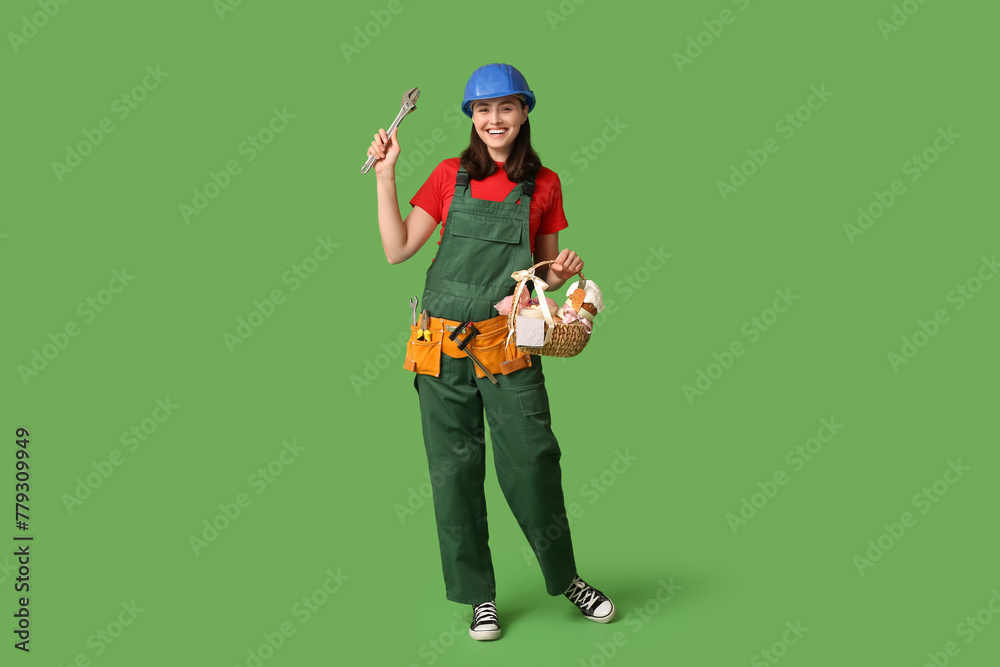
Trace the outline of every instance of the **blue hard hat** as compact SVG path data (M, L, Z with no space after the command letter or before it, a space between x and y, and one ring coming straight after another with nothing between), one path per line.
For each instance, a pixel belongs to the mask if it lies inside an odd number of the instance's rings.
M462 109L467 116L472 117L472 108L471 103L476 100L500 97L511 95L519 95L524 97L527 105L527 110L531 111L535 105L535 95L529 88L524 76L513 66L506 64L489 64L475 70L466 84Z

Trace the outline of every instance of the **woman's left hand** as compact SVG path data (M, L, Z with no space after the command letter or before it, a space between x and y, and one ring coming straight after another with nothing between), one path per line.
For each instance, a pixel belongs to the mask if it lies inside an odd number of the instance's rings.
M549 271L547 277L552 282L557 282L561 286L566 280L582 271L584 264L583 260L573 251L568 249L563 249L549 267Z

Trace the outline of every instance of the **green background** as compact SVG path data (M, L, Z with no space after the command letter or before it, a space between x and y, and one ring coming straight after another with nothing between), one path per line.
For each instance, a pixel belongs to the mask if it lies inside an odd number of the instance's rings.
M923 665L955 641L949 665L992 665L1000 645L1000 623L986 605L1000 585L995 516L998 499L996 318L1000 289L988 262L1000 248L996 219L996 7L976 2L909 1L898 30L884 32L893 3L703 2L674 5L599 2L374 2L339 8L248 0L222 13L208 0L153 5L111 0L52 6L19 0L0 9L5 129L0 257L4 312L0 420L6 439L3 502L13 504L14 430L31 431L31 654L13 649L14 557L0 558L5 664L242 665L285 623L295 630L263 664L502 665L774 664L760 651L774 651L783 665ZM377 230L374 176L359 174L372 133L392 120L404 89L420 86L418 109L401 124L400 196L405 204L439 160L456 155L468 141L468 123L453 111L472 69L497 60L518 66L538 95L533 141L545 164L562 175L568 227L559 243L578 252L609 302L584 355L545 363L568 500L582 509L571 523L580 573L615 599L620 619L608 627L586 622L566 600L550 598L490 470L487 486L503 639L475 643L465 635L470 609L445 601L415 397L398 342L436 245L398 267L386 264ZM244 343L228 346L223 337L276 289L284 299ZM717 185L771 137L780 148L724 200ZM240 171L188 222L179 210L233 159ZM845 229L898 178L906 191L853 240ZM251 503L198 553L189 541L241 494ZM69 174L52 168L107 117L114 127ZM843 426L800 470L785 455L816 436L824 418ZM271 122L275 108L294 116L250 162L240 145ZM298 287L282 278L316 249L319 238L338 247ZM906 364L889 361L940 309L947 319ZM123 119L114 101L142 83L149 67L167 73ZM306 617L296 605L322 587L329 571L341 574L340 588ZM121 270L134 277L88 322L86 308ZM132 602L143 611L109 644L100 639ZM914 181L903 165L926 150L936 161ZM745 525L729 524L744 498L762 505ZM892 548L859 572L857 561L880 539ZM790 137L775 125L795 110L808 117ZM767 313L780 289L797 297L784 314ZM145 422L148 436L132 451L121 435ZM101 484L76 504L65 501L89 477ZM716 376L701 395L684 394L702 371ZM907 511L915 518L897 539L883 534ZM934 139L949 127L959 138L935 156ZM287 441L302 448L289 464L274 464ZM263 485L254 474L270 464L281 473ZM813 86L832 95L805 111ZM157 399L179 406L158 423ZM951 461L970 470L943 483ZM679 67L673 54L687 49L696 57ZM80 332L54 347L69 322ZM786 623L809 628L801 638L786 633ZM51 357L28 374L36 350ZM959 625L980 613L981 630ZM956 286L979 290L959 302Z

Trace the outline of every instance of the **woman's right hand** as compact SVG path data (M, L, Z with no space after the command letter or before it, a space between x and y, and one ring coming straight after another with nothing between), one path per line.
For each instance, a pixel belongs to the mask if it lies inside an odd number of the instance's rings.
M386 169L393 169L400 152L397 135L398 131L398 126L391 136L391 142L384 129L380 128L379 133L374 135L374 139L368 151L369 156L376 155L376 160L374 166L376 174L384 173Z

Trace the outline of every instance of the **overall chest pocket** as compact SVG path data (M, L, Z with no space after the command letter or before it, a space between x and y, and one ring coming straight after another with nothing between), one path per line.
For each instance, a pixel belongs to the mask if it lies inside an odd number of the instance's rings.
M483 216L474 218L465 216L460 216L448 222L448 228L455 237L472 241L487 241L508 244L519 244L521 240L522 225L519 221L504 217Z
M448 223L445 233L451 235L447 247L448 277L463 282L487 286L509 277L522 241L522 227L521 222L507 218L488 216L458 216ZM443 243L442 251L446 249Z

